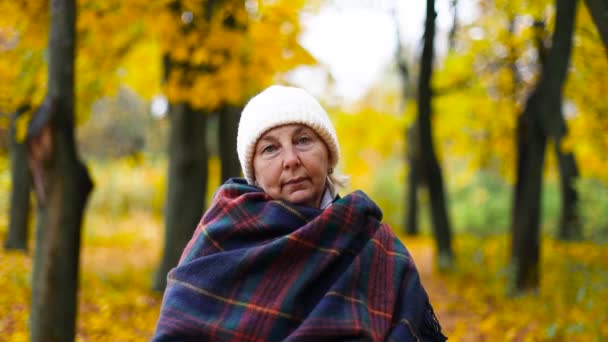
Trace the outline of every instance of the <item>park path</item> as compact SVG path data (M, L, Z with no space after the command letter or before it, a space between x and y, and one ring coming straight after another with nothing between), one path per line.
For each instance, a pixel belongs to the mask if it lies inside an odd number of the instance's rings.
M466 303L462 297L458 295L456 289L452 289L444 285L442 277L435 269L435 257L433 247L428 244L413 244L407 247L413 257L420 275L422 283L428 294L436 315L442 327L444 334L448 336L449 341L485 341L487 339L477 332L475 328L480 319L468 310Z

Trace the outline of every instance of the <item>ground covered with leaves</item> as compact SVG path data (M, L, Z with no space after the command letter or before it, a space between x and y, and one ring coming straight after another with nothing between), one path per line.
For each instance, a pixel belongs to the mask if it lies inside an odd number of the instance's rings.
M89 215L81 254L80 283L77 336L77 341L146 341L150 339L159 311L161 295L150 290L151 281L160 246L160 224L158 220L146 215L135 214L121 219L112 219L99 215ZM0 323L0 341L29 341L28 321L33 253L9 252L2 250L0 254ZM2 237L5 237L5 226L2 226Z
M504 235L481 238L468 235L458 235L455 240L455 247L458 257L456 270L440 274L433 269L433 245L429 238L404 238L413 255L438 317L444 329L452 341L604 341L608 336L608 314L605 303L608 293L608 250L606 246L588 242L565 243L545 237L542 242L541 285L537 293L514 296L509 295L508 280L511 274L507 265L510 242L509 237Z

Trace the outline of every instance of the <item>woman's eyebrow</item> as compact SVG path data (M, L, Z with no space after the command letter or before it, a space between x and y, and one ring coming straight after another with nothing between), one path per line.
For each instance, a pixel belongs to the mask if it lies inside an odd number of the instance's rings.
M308 129L308 127L300 126L296 128L295 128L293 132L293 134L299 134L303 132L303 131L307 131Z
M266 135L262 136L259 140L260 141L267 141L272 142L278 140L272 135Z

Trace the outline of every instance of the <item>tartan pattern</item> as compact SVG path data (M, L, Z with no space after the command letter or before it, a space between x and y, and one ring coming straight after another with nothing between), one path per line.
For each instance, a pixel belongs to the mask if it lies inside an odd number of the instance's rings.
M184 250L179 265L168 273L168 281L153 341L316 341L343 340L374 341L444 340L426 293L421 284L413 261L405 247L396 237L388 225L381 223L382 212L362 191L356 191L336 201L325 210L297 206L273 200L259 188L249 185L243 179L231 179L219 188L209 209L203 217L192 238Z

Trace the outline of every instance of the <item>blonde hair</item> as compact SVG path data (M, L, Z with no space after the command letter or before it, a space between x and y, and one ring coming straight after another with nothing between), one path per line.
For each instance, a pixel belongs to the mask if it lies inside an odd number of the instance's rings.
M329 172L331 173L328 176L328 186L330 190L332 197L335 197L337 194L339 189L343 189L347 187L348 186L350 181L350 177L346 175L342 174L337 174L333 172Z

